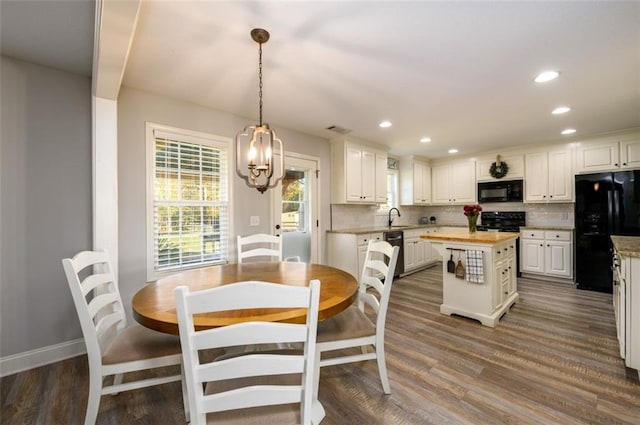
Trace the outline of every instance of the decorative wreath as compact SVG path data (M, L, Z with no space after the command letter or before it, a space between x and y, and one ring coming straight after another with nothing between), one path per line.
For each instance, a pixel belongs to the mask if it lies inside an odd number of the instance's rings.
M489 171L490 175L494 178L499 179L507 175L509 168L507 163L503 161L500 161L500 157L498 155L497 160L498 161L492 163Z

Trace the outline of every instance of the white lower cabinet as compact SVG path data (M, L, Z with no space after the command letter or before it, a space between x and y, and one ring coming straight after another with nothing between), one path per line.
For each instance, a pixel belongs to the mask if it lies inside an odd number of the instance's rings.
M421 228L417 229L404 230L404 263L405 273L413 271L425 266L432 264L440 260L439 256L428 240L422 239L421 240L420 235L437 232L437 229L433 228Z
M367 247L370 240L383 240L383 232L376 232L374 233L361 234L351 233L327 233L328 255L328 265L345 271L351 274L358 279L359 279L364 263Z
M520 268L522 272L571 279L573 278L573 232L568 230L554 231L538 229L523 229L521 232L520 249Z
M351 233L327 232L328 265L346 271L359 279L363 267L369 240L384 240L384 232L360 233ZM404 230L404 240L403 244L405 272L412 272L441 260L439 253L433 248L431 242L420 238L420 235L437 232L438 228L428 227L423 227Z

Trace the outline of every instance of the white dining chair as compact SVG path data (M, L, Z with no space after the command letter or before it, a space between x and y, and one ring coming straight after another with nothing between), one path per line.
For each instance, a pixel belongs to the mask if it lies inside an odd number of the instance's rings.
M160 333L136 324L128 326L122 301L107 253L102 251L83 251L71 258L67 258L62 261L82 330L87 351L89 366L89 393L84 425L95 425L102 395L117 393L181 380L181 373L176 374L170 369L164 375L133 381L123 382L123 374L139 371L177 365L181 367L182 359L180 342L177 336ZM185 405L185 415L189 414L185 389L183 382L183 401ZM105 383L105 378L113 376L112 384Z
M388 242L371 240L368 245L359 285L358 299L355 303L344 311L319 323L316 350L316 372L315 383L319 382L319 372L321 367L376 359L382 386L385 394L390 394L390 388L386 366L384 344L385 326L387 310L392 286L395 268L399 253L399 246L391 246ZM322 359L322 353L346 349L359 347L360 353L345 355L341 353L337 356ZM372 322L365 312L365 306L370 307L376 318ZM371 346L375 349L372 353L368 351ZM317 385L314 393L317 397Z
M183 349L184 365L192 424L295 424L312 425L312 417L324 418L324 410L313 396L315 347L320 288L320 281L312 280L308 287L253 281L240 282L194 292L183 286L175 289L176 304L180 336ZM253 308L299 308L307 310L306 323L301 324L258 321L251 321L203 330L195 330L193 316L197 314ZM219 357L212 362L202 360L201 351L242 346L273 343L296 344L303 343L303 351L284 350L243 352Z
M282 261L282 246L280 237L268 234L254 234L244 237L237 235L237 247L238 263L242 263L245 259L255 257L269 257L273 260Z

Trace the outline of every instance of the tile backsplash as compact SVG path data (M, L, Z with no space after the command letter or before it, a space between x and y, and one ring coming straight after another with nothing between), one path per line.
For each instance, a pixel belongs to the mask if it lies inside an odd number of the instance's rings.
M482 204L483 211L523 211L527 213L526 223L528 227L561 227L574 228L574 203L547 204L503 203ZM379 212L376 206L333 204L331 208L331 230L387 226L388 215L385 211ZM435 216L438 224L449 225L467 225L466 218L463 214L463 206L457 205L455 206L428 206L424 207L410 206L398 207L402 215L399 219L393 211L394 224L399 225L417 224L421 216Z
M561 227L574 228L574 203L545 204L515 203L489 203L487 204L482 204L483 211L526 211L526 226L531 227L539 226L546 227ZM446 206L444 207L428 207L424 208L432 215L435 215L438 223L451 224L466 224L466 218L462 212L462 206Z

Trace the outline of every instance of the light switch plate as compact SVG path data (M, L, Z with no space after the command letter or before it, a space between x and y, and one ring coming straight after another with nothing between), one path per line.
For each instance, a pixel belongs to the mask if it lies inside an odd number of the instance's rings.
M258 216L250 216L250 226L259 226L260 224L260 217Z

